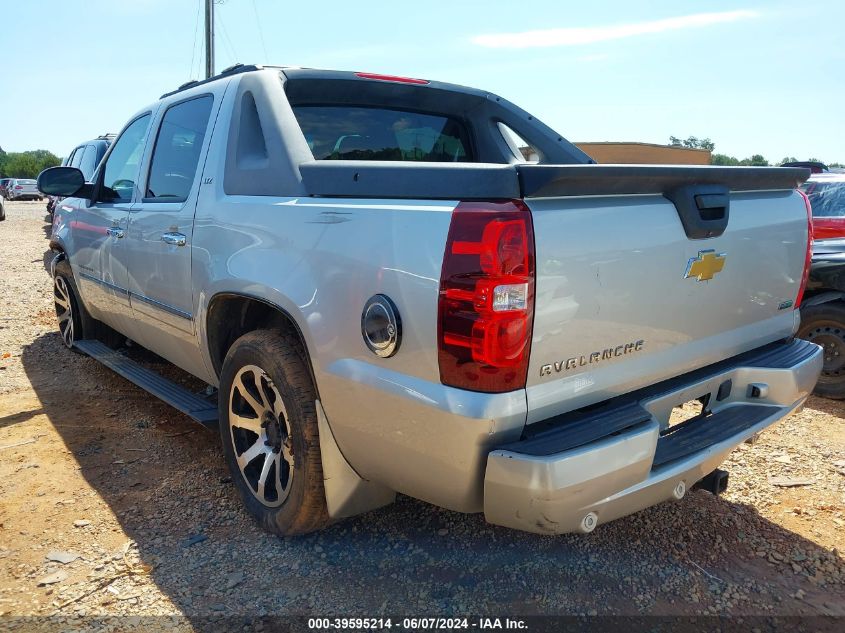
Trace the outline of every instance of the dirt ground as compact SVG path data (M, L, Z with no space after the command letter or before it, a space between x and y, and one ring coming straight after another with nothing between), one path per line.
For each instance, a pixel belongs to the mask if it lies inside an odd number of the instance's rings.
M138 616L157 616L161 627L188 631L214 621L249 624L253 618L269 615L595 615L845 615L845 404L811 397L804 410L736 450L725 467L731 472L729 492L719 498L701 491L598 528L591 535L537 536L488 525L480 515L459 515L402 496L392 506L305 537L280 539L262 532L242 510L220 454L218 438L93 361L62 347L53 312L44 204L7 203L7 219L0 228L0 624L29 628L46 621L75 626L100 616L126 616L102 627L144 627ZM167 370L187 386L203 388L189 377Z

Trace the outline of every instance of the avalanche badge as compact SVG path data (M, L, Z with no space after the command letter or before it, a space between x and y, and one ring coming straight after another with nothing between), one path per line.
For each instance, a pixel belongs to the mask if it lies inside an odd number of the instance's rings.
M684 277L685 279L693 277L699 281L707 281L713 279L715 275L722 271L725 265L726 253L716 253L713 249L699 251L697 256L689 259Z

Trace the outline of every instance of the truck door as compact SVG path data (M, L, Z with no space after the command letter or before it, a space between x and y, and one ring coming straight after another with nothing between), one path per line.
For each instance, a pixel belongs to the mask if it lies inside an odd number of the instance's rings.
M145 113L130 122L117 140L97 175L101 186L97 200L75 200L72 224L74 246L71 261L85 303L94 316L126 334L129 308L127 272L121 255L129 217L129 211L135 197L141 159L151 119L151 113ZM81 160L85 148L77 150Z
M201 361L194 332L194 306L191 284L191 245L194 215L203 159L207 150L212 113L215 108L215 94L202 94L171 105L164 110L160 117L141 199L132 207L126 240L129 296L133 319L131 337L142 345L189 371Z

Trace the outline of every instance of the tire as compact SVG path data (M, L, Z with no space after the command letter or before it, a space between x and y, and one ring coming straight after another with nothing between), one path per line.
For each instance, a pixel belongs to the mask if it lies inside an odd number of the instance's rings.
M54 305L58 321L60 335L65 346L74 351L77 351L73 343L85 337L91 327L92 320L80 302L78 290L69 263L65 260L56 263L54 273Z
M813 393L823 397L840 400L845 399L845 305L841 302L830 302L801 309L801 323L798 333L798 337L821 345L824 350L824 365L821 375Z
M321 455L315 404L316 390L301 354L299 341L291 335L272 330L256 330L237 339L228 352L223 364L219 392L219 425L225 459L236 487L247 510L266 531L282 536L303 534L321 529L330 523L325 497Z

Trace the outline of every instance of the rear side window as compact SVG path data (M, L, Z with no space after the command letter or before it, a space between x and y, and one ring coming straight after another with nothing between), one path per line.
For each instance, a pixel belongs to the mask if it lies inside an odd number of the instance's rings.
M435 162L469 162L473 160L467 127L462 121L446 116L380 108L347 106L307 106L294 106L294 113L315 159L322 160L428 161Z
M97 165L97 148L93 145L87 145L79 166L80 171L82 171L86 181L90 181L91 178Z
M144 201L173 202L182 202L186 200L194 181L213 102L212 95L206 95L171 106L164 115L157 137L150 169Z
M79 146L81 147L76 148L71 156L68 164L69 166L78 168L81 162L85 150L84 146Z
M845 216L845 181L841 182L826 182L808 181L802 188L807 195L810 201L812 209L812 213L814 217L841 217Z

